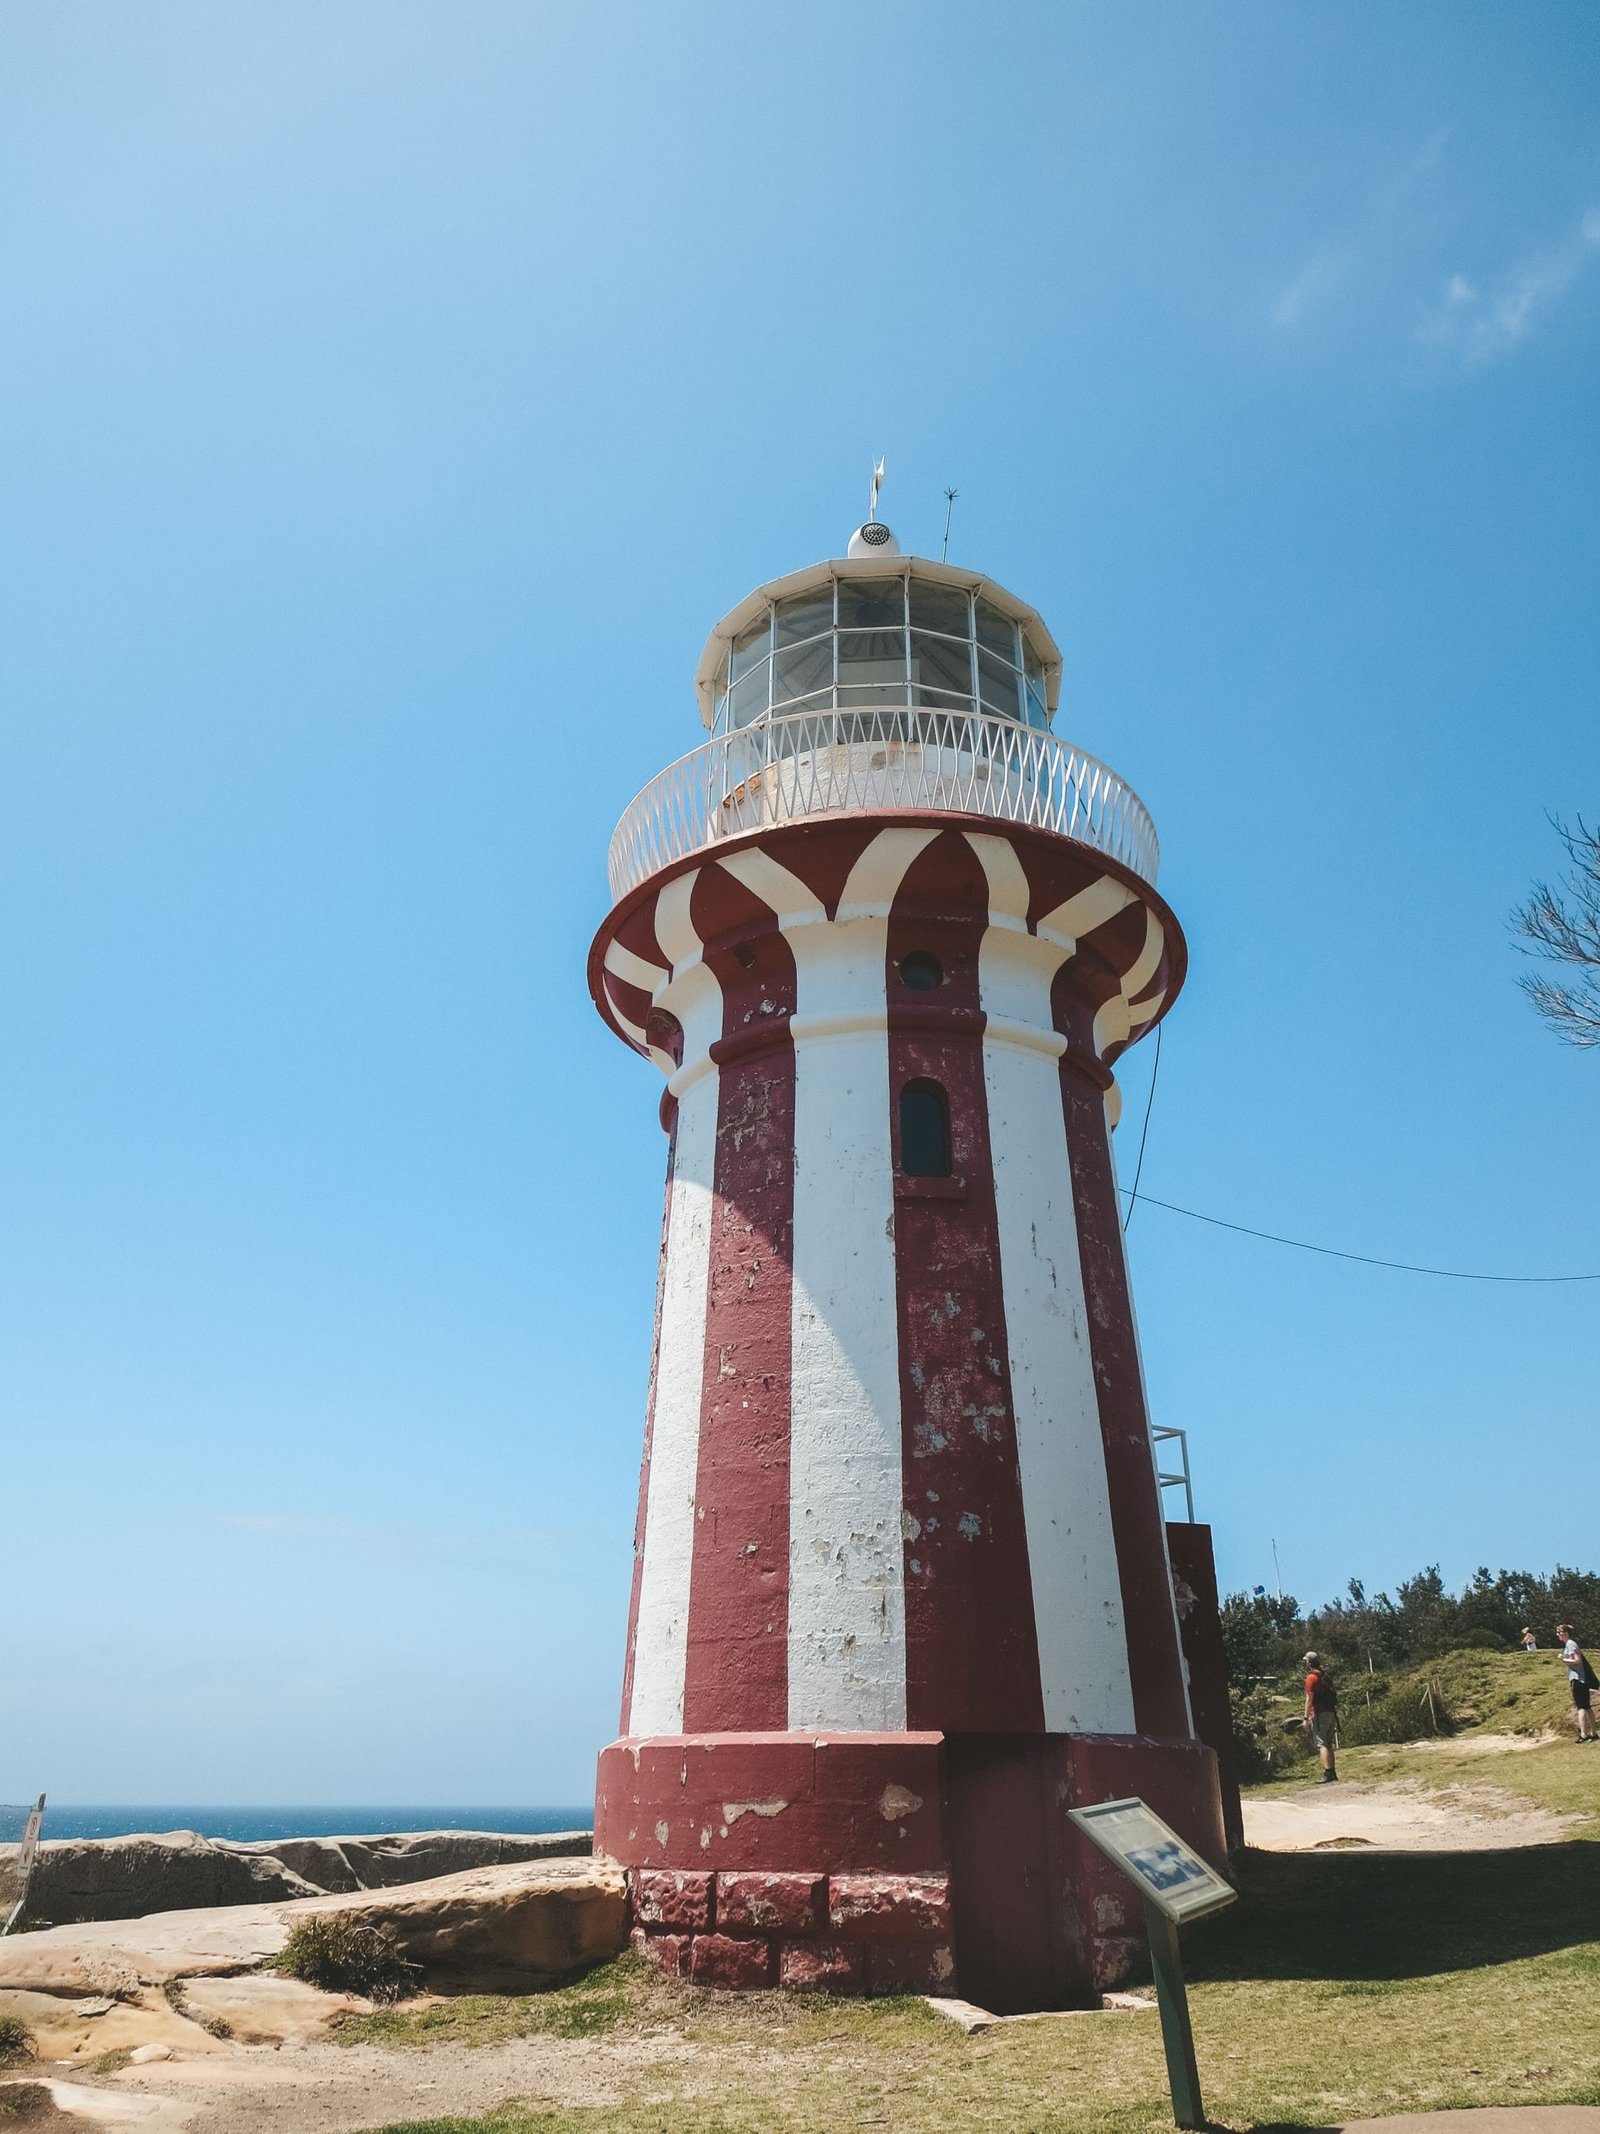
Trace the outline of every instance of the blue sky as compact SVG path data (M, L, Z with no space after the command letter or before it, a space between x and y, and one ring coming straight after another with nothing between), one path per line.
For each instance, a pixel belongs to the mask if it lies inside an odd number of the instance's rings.
M0 15L0 694L0 1419L4 1465L0 1797L151 1801L579 1801L616 1716L664 1153L653 1075L601 1028L582 983L611 825L637 787L698 737L689 677L708 626L756 582L838 550L886 453L884 511L909 548L937 549L947 483L960 489L951 548L1042 609L1068 662L1058 731L1105 756L1150 802L1193 973L1168 1029L1143 1178L1152 1193L1241 1222L1400 1259L1532 1273L1600 1269L1599 1066L1546 1035L1517 993L1505 913L1557 856L1544 810L1596 811L1600 17L1568 4L819 6L77 4ZM1155 1417L1185 1427L1226 1584L1284 1581L1306 1599L1440 1565L1595 1563L1593 1502L1568 1463L1593 1454L1598 1291L1450 1285L1291 1254L1142 1207L1129 1233ZM1125 1070L1136 1128L1149 1061Z

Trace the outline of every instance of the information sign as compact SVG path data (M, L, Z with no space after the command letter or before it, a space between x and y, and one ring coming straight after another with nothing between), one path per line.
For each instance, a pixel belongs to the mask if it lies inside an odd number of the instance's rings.
M1125 1872L1148 1901L1177 1925L1201 1917L1235 1902L1237 1892L1143 1802L1132 1797L1069 1811L1072 1820L1109 1859Z
M1206 2125L1177 1935L1178 1924L1206 1916L1234 1902L1237 1892L1141 1800L1129 1797L1069 1811L1071 1819L1099 1850L1128 1876L1145 1899L1145 1917L1176 2125L1184 2129L1203 2129Z

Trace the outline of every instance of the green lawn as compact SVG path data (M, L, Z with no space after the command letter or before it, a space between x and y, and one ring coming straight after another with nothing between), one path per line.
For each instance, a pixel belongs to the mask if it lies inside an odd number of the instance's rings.
M1575 1840L1507 1853L1246 1855L1240 1905L1185 1935L1198 2054L1209 2113L1228 2128L1313 2127L1395 2111L1499 2103L1600 2102L1600 1842ZM1010 2025L969 2040L914 2001L871 2003L697 1995L624 1961L575 1985L522 2001L465 2000L413 2015L398 2011L352 2025L345 2035L410 2047L536 2030L566 2039L602 2069L607 2041L672 2033L693 2047L634 2083L626 2101L593 2110L541 2101L482 2120L410 2122L404 2134L463 2134L468 2126L524 2134L559 2128L575 2134L753 2134L769 2129L815 2134L870 2125L915 2134L1131 2133L1170 2126L1158 2027L1152 2014L1099 2014Z

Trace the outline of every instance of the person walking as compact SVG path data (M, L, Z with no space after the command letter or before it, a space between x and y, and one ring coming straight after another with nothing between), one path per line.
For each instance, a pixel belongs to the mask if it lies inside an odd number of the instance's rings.
M1586 1655L1577 1641L1572 1625L1556 1624L1556 1638L1561 1641L1561 1659L1566 1666L1573 1705L1578 1742L1583 1745L1596 1739L1592 1707L1592 1693L1600 1684Z
M1332 1677L1315 1651L1305 1653L1303 1663L1306 1667L1304 1724L1306 1733L1315 1744L1322 1763L1321 1784L1337 1782L1335 1751L1337 1724L1337 1697Z
M1536 1653L1538 1649L1536 1636L1531 1627L1525 1627L1521 1635L1521 1641L1524 1651L1530 1654Z

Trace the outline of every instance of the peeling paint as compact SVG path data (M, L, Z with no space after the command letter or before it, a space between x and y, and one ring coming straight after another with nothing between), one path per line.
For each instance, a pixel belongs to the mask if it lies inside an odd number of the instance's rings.
M730 1826L747 1814L769 1819L783 1813L790 1805L787 1800L780 1798L723 1803L723 1813L726 1823Z

